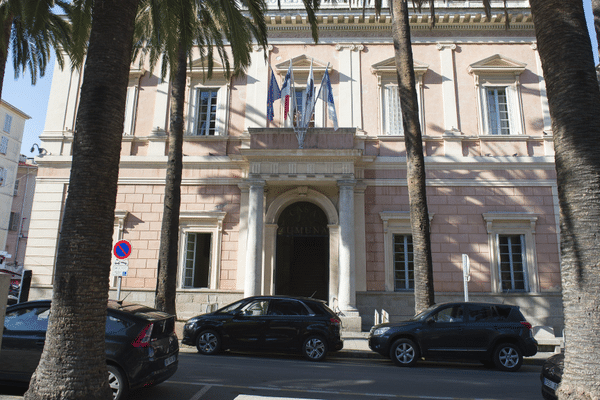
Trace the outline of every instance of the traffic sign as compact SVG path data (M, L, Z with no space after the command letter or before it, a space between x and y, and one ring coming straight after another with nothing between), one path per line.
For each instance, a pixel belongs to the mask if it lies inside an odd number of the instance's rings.
M117 242L114 246L113 250L113 254L120 260L125 259L131 254L132 247L130 243L126 240L122 240Z

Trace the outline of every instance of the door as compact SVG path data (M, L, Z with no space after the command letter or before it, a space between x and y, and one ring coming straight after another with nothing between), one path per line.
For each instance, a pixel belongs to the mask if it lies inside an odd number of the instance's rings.
M423 348L424 353L434 356L443 357L450 357L462 353L466 350L466 343L464 339L465 320L464 309L463 305L449 305L449 306L439 309L428 317L425 322L425 326L422 332L421 344Z
M229 336L230 340L229 343L231 347L235 347L241 349L254 349L264 346L264 341L266 321L265 318L268 310L269 300L265 299L257 299L243 306L233 317L227 325L225 334Z
M266 317L265 342L266 347L273 349L292 349L300 347L302 334L306 327L311 321L310 312L304 304L300 301L292 299L273 299L270 303L268 314Z

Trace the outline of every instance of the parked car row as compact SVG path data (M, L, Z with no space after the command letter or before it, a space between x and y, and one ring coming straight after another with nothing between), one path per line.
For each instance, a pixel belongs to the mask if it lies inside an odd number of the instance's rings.
M370 349L391 359L396 366L412 367L421 359L456 359L479 360L486 366L512 372L517 371L523 363L523 357L536 355L537 343L532 335L531 325L527 322L517 306L495 304L458 302L436 305L403 322L378 324L371 329L368 340ZM323 361L328 353L342 350L341 319L323 301L310 298L279 296L254 296L237 301L216 311L190 318L184 326L182 344L196 347L200 354L211 355L230 349L247 351L298 352L310 361ZM110 383L115 399L122 400L130 389L157 384L171 377L177 369L178 347L174 316L140 305L109 301L106 328L106 354ZM0 380L28 382L39 361L45 337L50 309L50 301L33 301L7 307L0 360ZM549 399L561 377L556 368L544 367L542 378L544 396Z

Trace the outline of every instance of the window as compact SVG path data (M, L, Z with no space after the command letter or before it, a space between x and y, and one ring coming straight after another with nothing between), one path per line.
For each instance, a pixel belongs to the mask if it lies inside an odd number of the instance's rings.
M7 179L7 169L5 168L0 167L0 187L2 187L6 185Z
M410 290L414 290L414 271L413 254L412 235L395 234L393 235L394 259L394 287L395 291Z
M221 258L221 246L223 223L226 213L219 211L210 211L206 212L180 212L181 225L180 229L181 247L180 258L181 272L179 286L184 289L217 289Z
M381 62L372 65L372 72L377 76L380 95L381 119L381 135L387 135L398 136L404 135L399 92L397 81L397 73L394 56ZM428 69L428 65L418 61L414 60L413 63L415 74L419 117L422 133L425 134L425 124L423 103L422 100L424 91L423 78Z
M199 89L197 92L197 97L196 102L198 111L196 116L197 126L196 135L203 136L215 135L216 129L217 98L218 90L214 89Z
M498 235L499 253L499 269L501 288L502 291L527 291L527 284L524 254L524 239L523 235Z
M12 120L12 116L8 114L5 114L4 129L5 132L9 133L11 132Z
M187 242L185 254L184 285L183 283L184 288L205 288L209 287L209 281L211 254L210 255L211 243L211 233L187 233Z
M405 291L414 290L414 268L413 253L412 230L410 220L410 212L406 211L384 211L379 213L383 223L384 241L385 279L385 291ZM434 216L434 213L429 213L430 224Z
M474 76L478 99L478 111L482 135L509 135L522 134L524 131L520 98L520 74L525 71L527 65L497 54L470 65L467 71Z
M6 314L4 324L5 331L37 332L45 332L47 329L50 310L48 307L35 307L31 308L22 308Z
M305 305L299 301L293 300L272 300L269 310L268 315L273 316L306 316L311 314Z
M13 196L18 196L19 182L20 182L19 179L17 179L15 180L14 191Z
M269 306L269 300L256 300L249 303L241 309L242 313L246 316L263 316L267 314L268 304Z
M464 320L463 306L456 305L442 309L436 313L435 313L430 317L437 323L452 323L463 322Z
M496 87L494 88L486 88L487 103L488 109L489 132L494 135L505 134L510 134L510 118L508 101L505 87Z
M9 230L12 231L18 231L20 224L20 213L15 212L11 212L10 215L9 226Z
M2 137L0 140L0 154L2 154L6 155L8 151L8 145L9 141L7 137L2 136Z
M499 213L484 213L483 217L487 224L488 237L490 252L491 275L492 292L530 291L535 292L539 291L535 245L535 226L538 216L526 213Z
M384 109L383 116L384 120L385 132L388 135L404 135L400 100L399 93L399 89L397 85L390 85L385 86L383 89L384 97L383 105Z

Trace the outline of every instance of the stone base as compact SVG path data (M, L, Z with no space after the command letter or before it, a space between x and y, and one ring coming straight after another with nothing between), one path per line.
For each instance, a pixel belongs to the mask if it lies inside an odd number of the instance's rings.
M348 332L362 332L362 319L360 315L357 311L344 311L343 314L345 315L340 315L340 319L342 320L342 330Z

